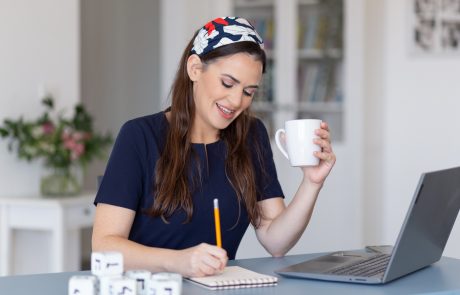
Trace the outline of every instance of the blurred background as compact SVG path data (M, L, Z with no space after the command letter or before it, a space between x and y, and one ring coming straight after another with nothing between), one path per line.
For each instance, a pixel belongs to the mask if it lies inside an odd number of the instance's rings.
M183 49L196 30L215 17L229 15L243 16L250 20L265 40L269 63L262 88L252 106L254 112L263 119L272 137L285 120L297 118L321 118L331 125L337 162L320 195L312 220L302 238L289 254L316 252L394 243L421 173L460 165L460 85L457 80L460 75L460 32L454 30L460 23L459 1L436 0L428 1L406 0L166 0L66 0L0 0L0 121L14 117L34 118L42 113L41 99L46 92L54 96L57 108L70 109L81 101L94 118L95 129L116 136L123 122L135 117L155 113L169 106L169 89ZM91 226L79 220L80 208L86 219L91 220L94 207L88 201L80 207L70 198L43 198L39 192L42 164L22 161L9 151L3 139L0 143L0 275L87 269L91 246ZM273 150L279 178L288 202L295 193L301 177L300 170L291 167L273 144ZM93 200L97 184L96 177L104 172L107 158L91 162L84 177L85 200ZM249 227L237 254L237 258L268 256L256 240L253 229ZM460 227L457 221L443 255L460 258ZM55 213L61 218L50 220L43 226L27 226L43 219L39 213L50 216ZM445 28L444 23L455 24Z

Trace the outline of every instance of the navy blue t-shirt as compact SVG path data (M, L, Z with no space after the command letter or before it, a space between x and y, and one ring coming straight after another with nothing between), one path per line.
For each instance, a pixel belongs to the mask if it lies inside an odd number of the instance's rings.
M153 203L152 185L155 178L155 166L163 150L169 125L164 112L138 118L127 122L122 126L115 143L94 203L105 203L130 209L136 212L135 218L129 235L129 239L138 243L153 247L176 249L184 249L203 243L216 244L213 211L213 199L218 197L220 210L222 239L222 244L230 259L234 259L241 240L249 224L249 220L244 203L238 204L237 195L226 177L225 168L226 146L223 140L208 144L193 144L193 149L196 153L200 162L201 176L200 187L192 192L193 206L193 215L190 223L184 223L187 217L184 210L178 209L165 223L161 217L152 217L144 213ZM257 139L262 149L263 172L257 160L253 160L255 171L257 188L260 193L258 200L284 196L278 180L267 131L260 120L256 121L249 134L248 144Z

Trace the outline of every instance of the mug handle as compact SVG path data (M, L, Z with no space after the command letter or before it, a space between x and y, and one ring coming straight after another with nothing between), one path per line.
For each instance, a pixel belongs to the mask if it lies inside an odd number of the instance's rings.
M279 128L275 134L275 141L278 148L283 155L289 160L289 159L288 155L286 151L282 145L280 141L280 137L281 133L282 133L286 134L285 130L281 128L280 130Z

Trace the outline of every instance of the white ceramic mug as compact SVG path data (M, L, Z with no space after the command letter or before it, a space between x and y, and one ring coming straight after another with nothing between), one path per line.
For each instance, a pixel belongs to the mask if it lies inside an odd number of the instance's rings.
M314 151L321 151L321 147L313 142L313 138L320 138L315 133L315 129L320 129L321 120L315 119L302 119L296 120L285 121L285 129L278 129L275 135L275 139L277 146L281 152L290 162L291 166L315 166L319 164L319 158L314 156ZM280 140L281 133L285 135L285 140L286 150Z

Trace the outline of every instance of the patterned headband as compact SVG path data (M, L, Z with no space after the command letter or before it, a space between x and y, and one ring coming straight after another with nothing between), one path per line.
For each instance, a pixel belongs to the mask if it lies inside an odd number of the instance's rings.
M244 18L234 17L226 17L222 18L217 18L207 23L204 27L200 29L196 37L195 37L191 53L201 56L221 46L244 41L249 41L258 44L263 50L263 41L252 25Z

